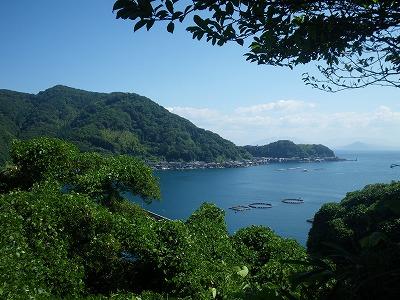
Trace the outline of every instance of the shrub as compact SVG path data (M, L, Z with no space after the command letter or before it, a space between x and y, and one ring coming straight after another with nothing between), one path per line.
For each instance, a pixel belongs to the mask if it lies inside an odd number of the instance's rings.
M235 247L243 258L250 269L250 277L251 287L249 292L252 297L262 296L267 299L276 297L281 299L288 295L292 297L300 295L300 289L292 285L290 281L290 277L297 272L304 271L305 268L301 265L290 263L291 260L304 260L306 257L305 249L299 245L296 241L279 237L271 229L261 226L252 226L250 227L241 229L232 237Z
M389 184L379 184L369 185L359 191L348 193L344 199L338 204L325 204L315 216L307 244L309 252L315 256L324 257L334 263L332 267L323 268L319 267L320 274L330 274L328 278L333 279L335 288L331 292L331 297L339 297L349 299L396 299L400 293L399 286L392 283L400 281L400 249L399 245L400 239L400 201L400 182L393 182Z

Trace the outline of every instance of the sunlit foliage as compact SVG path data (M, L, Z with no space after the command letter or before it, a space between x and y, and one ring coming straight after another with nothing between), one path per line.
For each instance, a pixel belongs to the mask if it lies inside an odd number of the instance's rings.
M287 299L287 295L299 295L299 288L291 285L288 278L299 268L280 264L281 260L288 258L303 258L306 251L294 241L280 238L266 228L244 229L232 237L228 234L223 211L211 204L204 204L186 221L157 221L150 217L146 211L122 198L121 192L128 192L150 199L158 198L159 191L150 169L134 158L122 156L104 156L92 153L82 153L73 145L54 138L37 138L27 141L15 141L11 150L13 161L1 174L0 181L2 192L0 196L0 269L0 297L20 299L32 298L49 299L59 298L114 299L234 299L253 299L256 294L268 299Z

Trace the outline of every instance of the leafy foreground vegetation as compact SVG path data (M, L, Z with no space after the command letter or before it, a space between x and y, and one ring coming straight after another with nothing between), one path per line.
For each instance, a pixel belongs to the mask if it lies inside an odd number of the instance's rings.
M316 258L326 257L330 259L332 265L319 263L318 267L322 281L333 278L337 279L335 283L334 295L341 300L357 295L357 299L394 299L400 295L400 288L398 284L400 280L400 182L394 182L390 184L375 184L366 186L363 190L348 193L341 203L330 203L323 205L314 218L314 223L309 234L307 246L309 252Z
M154 221L138 206L128 202L121 197L121 192L130 192L149 201L160 198L158 185L149 168L135 158L123 156L105 156L93 153L81 153L77 147L57 139L39 138L28 141L15 141L12 146L11 155L13 163L0 172L0 296L6 299L26 299L31 298L48 299L61 298L104 299L276 299L331 299L344 294L340 299L379 299L371 296L379 294L384 299L394 299L399 292L399 285L388 285L399 280L399 216L398 203L400 183L368 187L362 191L349 194L341 204L327 204L317 213L308 244L311 256L297 242L277 236L268 228L257 226L241 229L232 236L228 235L223 212L212 204L204 204L186 221ZM335 243L336 249L343 249L352 259L330 253L327 242ZM377 278L388 283L382 286L365 284ZM375 257L372 266L362 264L370 262L371 257Z

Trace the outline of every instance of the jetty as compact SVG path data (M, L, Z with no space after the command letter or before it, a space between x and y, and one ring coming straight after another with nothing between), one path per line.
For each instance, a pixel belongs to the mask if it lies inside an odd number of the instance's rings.
M166 220L168 221L172 221L172 220L166 217L153 212L146 209L142 208L149 216L158 221Z

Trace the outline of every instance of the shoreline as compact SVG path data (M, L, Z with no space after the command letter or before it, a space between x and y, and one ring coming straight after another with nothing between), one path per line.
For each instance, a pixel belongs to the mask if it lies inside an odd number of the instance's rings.
M241 168L264 165L268 164L281 163L301 163L324 162L351 161L355 161L337 157L311 158L300 158L296 157L288 158L280 158L261 157L245 160L236 161L212 162L195 161L187 162L178 162L174 161L170 162L165 161L156 163L152 162L147 162L153 170L183 170L206 169L213 169L236 168Z

